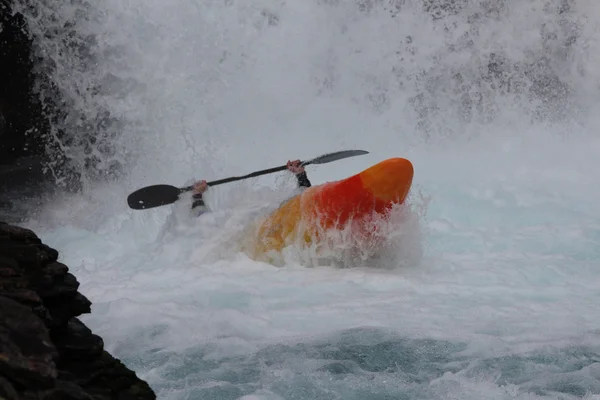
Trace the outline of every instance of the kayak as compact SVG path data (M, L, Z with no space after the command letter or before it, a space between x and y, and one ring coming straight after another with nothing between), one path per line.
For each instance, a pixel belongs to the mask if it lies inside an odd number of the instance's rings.
M367 220L375 215L385 216L395 204L403 204L411 188L414 171L412 163L405 158L391 158L380 162L359 173L344 179L306 188L302 193L291 198L264 219L258 226L254 240L252 259L268 261L271 252L281 252L285 247L295 244L309 246L317 242L324 232L332 229L339 230L345 229L348 224Z

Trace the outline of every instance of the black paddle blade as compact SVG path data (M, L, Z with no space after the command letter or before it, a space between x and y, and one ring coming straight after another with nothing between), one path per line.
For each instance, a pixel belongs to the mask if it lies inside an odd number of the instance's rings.
M179 188L170 185L162 184L144 187L130 194L127 199L128 204L131 209L140 210L171 204L177 201L181 192Z
M345 151L341 151L325 154L303 163L303 165L316 164L323 164L354 156L369 154L369 152L364 150L347 150Z

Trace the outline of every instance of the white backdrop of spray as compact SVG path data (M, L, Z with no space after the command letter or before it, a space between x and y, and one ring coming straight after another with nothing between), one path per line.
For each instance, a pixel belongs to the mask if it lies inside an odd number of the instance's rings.
M82 284L80 290L94 302L93 314L83 319L105 339L106 347L149 382L162 399L416 399L593 398L600 395L598 323L600 222L598 200L599 112L600 5L593 0L569 1L359 1L311 0L302 2L213 0L58 2L46 0L20 10L27 16L38 54L44 57L38 73L50 74L65 105L65 118L56 122L56 140L82 175L85 190L79 195L55 199L27 223L58 249ZM290 255L283 269L252 261L236 248L249 221L293 192L293 180L278 175L213 188L207 198L216 212L190 221L187 202L137 213L127 209L124 197L134 189L152 183L188 184L192 178L218 179L346 148L365 148L371 155L308 169L313 183L343 178L389 156L403 156L414 162L416 174L411 199L415 221L405 226L394 258L358 268L305 267L306 255ZM100 179L117 165L118 178ZM51 102L51 93L42 88L39 95Z

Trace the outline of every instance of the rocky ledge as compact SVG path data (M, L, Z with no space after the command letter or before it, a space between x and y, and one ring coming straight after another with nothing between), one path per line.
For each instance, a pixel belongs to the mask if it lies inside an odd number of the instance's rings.
M35 233L30 230L0 222L0 399L75 399L79 400L128 399L156 399L151 388L118 360L105 351L102 338L92 333L77 317L91 311L91 302L78 291L79 284L66 265L57 261L59 252L42 243Z

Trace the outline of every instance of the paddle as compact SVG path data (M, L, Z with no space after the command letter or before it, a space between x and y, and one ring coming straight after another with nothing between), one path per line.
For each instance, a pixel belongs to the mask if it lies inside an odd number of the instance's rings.
M180 194L192 190L194 186L189 186L182 188L178 188L170 185L162 184L145 187L137 190L129 195L127 199L129 207L136 210L141 210L156 207L173 203L179 199ZM307 161L301 162L303 166L314 164L323 164L354 156L368 154L368 152L363 150L348 150L325 154ZM209 186L213 186L263 175L286 170L286 165L254 172L240 177L232 177L214 181L208 183Z

